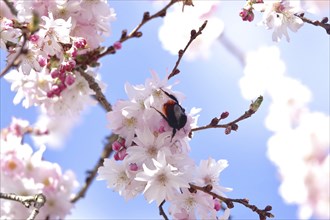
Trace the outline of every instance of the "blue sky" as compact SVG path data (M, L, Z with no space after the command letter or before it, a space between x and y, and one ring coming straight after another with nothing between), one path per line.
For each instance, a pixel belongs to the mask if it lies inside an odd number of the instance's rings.
M249 198L251 203L261 208L267 205L272 205L276 219L296 219L297 206L284 203L278 192L280 181L275 166L266 158L267 142L272 133L265 128L264 119L268 112L269 98L265 97L262 107L253 117L239 123L239 130L226 136L223 129L213 129L197 132L191 142L191 157L198 162L209 157L229 160L229 166L221 174L221 185L235 189L226 196L233 198ZM238 14L245 1L224 1L218 12L219 17L225 22L225 35L245 53L251 50L256 50L262 46L277 45L281 51L281 58L285 61L288 75L297 79L309 87L313 94L313 99L309 107L314 111L320 111L329 115L329 37L323 29L309 25L302 27L297 34L290 33L291 43L282 40L279 44L271 41L271 32L256 26L257 20L251 23L242 22ZM193 107L203 108L198 125L208 124L210 119L225 111L231 112L228 121L236 118L248 108L250 101L244 100L240 92L238 81L243 74L243 69L238 60L217 41L212 49L212 54L209 60L182 61L179 67L181 73L173 78L170 82L181 81L174 89L185 94L186 98L181 104L188 111ZM102 66L98 69L102 79L108 86L106 93L107 99L113 104L119 99L127 99L124 89L124 83L141 84L150 76L150 71L154 69L163 79L173 67L177 58L162 49L158 36L158 29L162 22L160 18L147 23L141 30L144 35L138 39L132 39L124 43L122 49L116 54L101 58ZM103 147L104 138L111 133L106 127L105 113L101 107L97 106L91 108L84 113L81 122L73 129L62 150L47 149L44 159L59 163L63 169L70 169L74 170L80 183L84 181L86 171L94 166ZM68 218L85 219L160 219L157 206L153 203L149 205L142 195L131 201L126 201L115 192L106 188L106 181L95 181L87 193L87 197L77 202L76 208ZM122 29L132 30L140 21L144 10L157 11L148 1L110 1L110 5L116 10L117 20L112 25L113 34L105 41L104 45L111 45L119 38ZM15 94L10 91L10 85L1 78L1 128L8 126L12 116L27 119L33 124L37 115L37 109L25 110L21 105L15 106L11 103ZM257 219L256 214L238 204L232 210L233 219ZM4 66L4 54L1 50L1 70Z

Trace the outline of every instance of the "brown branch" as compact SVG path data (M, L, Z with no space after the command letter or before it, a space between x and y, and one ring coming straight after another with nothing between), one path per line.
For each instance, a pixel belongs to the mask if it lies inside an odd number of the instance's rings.
M295 14L295 16L299 17L303 22L311 24L315 26L319 26L323 28L324 28L328 35L329 34L330 36L330 24L327 22L329 21L328 17L324 17L321 21L317 20L312 21L312 20L305 17L304 18L304 13L299 13L301 14Z
M13 193L0 193L0 198L9 200L16 201L21 203L27 208L33 206L34 208L31 213L27 219L28 220L34 220L39 212L40 208L45 205L46 201L46 197L42 194L38 194L31 196L23 196L17 195Z
M18 12L14 6L14 3L12 2L7 1L9 0L3 0L7 6L10 10L12 14L12 15L17 16Z
M11 67L16 66L17 66L19 62L19 58L25 51L24 47L27 41L26 38L26 37L23 33L23 42L19 52L16 55L8 65L7 63L7 66L1 71L0 78L4 76L9 70Z
M193 184L189 183L190 187L194 190L198 190L213 196L213 198L217 198L223 202L226 203L227 207L230 209L234 207L234 203L239 203L250 209L258 214L260 220L264 220L268 217L269 218L274 218L274 216L273 214L268 211L271 211L272 209L273 208L269 205L268 205L263 209L259 209L257 206L249 204L249 200L247 199L233 199L224 197L217 194L211 191L212 190L212 186L210 185L208 185L204 187L197 186Z
M165 204L165 200L163 200L163 201L159 206L159 213L162 217L163 215L164 220L169 220L165 212L166 211L164 211L162 206Z
M104 94L103 94L101 89L98 84L95 80L94 77L86 73L85 71L81 70L80 73L86 80L88 82L90 89L91 89L96 93L95 97L104 109L108 112L112 111L112 107L110 103L107 100Z
M122 43L129 39L134 38L138 38L142 36L142 32L139 31L142 26L151 20L156 18L159 17L163 17L166 15L167 11L167 9L177 2L181 1L179 0L171 0L164 8L152 15L151 16L149 12L145 12L141 21L129 34L127 34L127 30L123 30L119 42ZM110 54L114 54L116 51L116 50L113 46L109 46L106 51L100 54L99 54L98 58L100 58L106 55Z
M211 128L226 128L226 134L228 134L232 131L230 130L235 130L235 132L238 128L238 127L237 123L252 116L258 109L260 106L263 100L263 96L259 96L256 100L251 103L250 106L249 110L245 111L245 113L236 119L228 123L224 124L218 124L221 119L223 119L223 117L221 115L220 118L215 118L207 125L195 128L192 128L189 135L191 138L192 132L203 130Z
M107 137L107 143L106 143L102 152L101 156L98 161L95 165L93 169L94 170L89 171L85 181L85 183L84 185L76 195L71 199L71 203L76 203L79 199L84 198L87 191L90 186L95 178L97 174L98 168L103 165L104 159L109 157L111 154L113 150L112 149L112 145L115 140L117 140L118 136L114 134L111 134L111 135Z
M183 50L179 50L178 55L178 60L177 60L175 65L168 77L168 79L169 79L174 76L180 72L181 71L177 68L184 54L190 45L193 41L194 40L201 34L202 34L202 30L206 27L207 23L207 19L202 25L199 29L197 33L195 29L191 30L190 40L189 40L187 44Z
M222 44L233 56L237 58L240 63L244 68L245 65L245 56L243 52L229 39L231 38L226 37L225 33L223 32L218 38L218 39Z

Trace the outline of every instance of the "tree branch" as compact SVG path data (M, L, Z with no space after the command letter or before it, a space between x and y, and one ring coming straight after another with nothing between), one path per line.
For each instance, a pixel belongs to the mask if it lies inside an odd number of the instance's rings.
M38 194L31 196L23 196L17 195L13 193L4 193L0 192L0 198L9 200L16 201L21 203L27 208L28 208L33 205L34 208L31 213L27 220L34 220L39 212L39 210L46 202L46 197L42 194Z
M71 199L71 203L76 203L79 199L84 198L87 191L90 186L95 178L97 174L98 168L103 165L104 159L109 157L111 154L113 150L112 149L112 145L115 140L117 140L118 136L119 135L112 134L111 135L107 137L107 143L106 143L102 152L101 156L98 161L95 165L93 169L93 170L88 172L88 175L85 180L85 184L84 185L76 195Z
M215 198L217 198L225 203L226 203L227 207L230 209L234 207L234 204L232 203L239 203L250 209L258 214L259 214L259 218L260 220L264 220L268 217L269 218L274 218L274 217L273 213L268 212L272 210L272 206L268 205L263 209L259 209L257 206L249 204L249 200L247 199L233 199L224 197L217 194L211 191L212 190L212 186L210 185L208 185L204 187L197 186L191 183L189 184L192 189L201 191L206 193L214 197Z
M16 55L8 65L7 63L7 66L1 71L0 78L1 78L8 72L11 67L16 66L19 64L19 57L23 54L25 50L24 47L27 41L26 38L26 37L23 33L23 42L19 52Z
M121 38L120 36L119 42L122 43L129 39L133 38L137 38L142 36L142 32L139 31L142 26L151 20L156 18L159 17L163 17L166 15L167 11L167 9L177 2L181 1L179 0L171 0L164 8L154 14L150 16L150 14L149 12L145 12L140 23L128 34L127 35L127 30L123 30L122 33ZM113 46L109 46L106 51L100 54L99 54L98 58L100 58L108 54L113 54L117 51L116 50Z
M224 124L218 124L221 119L223 119L222 115L218 118L213 118L211 122L207 125L195 128L192 128L189 135L191 138L192 132L203 130L211 128L225 128L226 130L226 134L228 134L232 131L230 130L235 130L235 132L238 128L238 127L237 123L252 116L258 109L260 106L263 100L263 96L259 96L256 100L251 103L250 106L249 110L245 111L245 113L236 119L228 123Z
M189 40L187 44L183 50L179 50L178 55L178 60L177 60L175 65L168 77L168 79L169 79L174 76L180 72L181 71L177 68L184 54L190 45L193 41L194 40L201 34L202 34L202 30L206 27L207 23L207 19L202 25L199 29L197 33L195 29L191 30L190 40Z
M164 205L166 201L164 199L163 201L159 206L159 213L162 217L163 215L164 220L169 220L165 212L166 211L164 211L162 206Z
M8 0L3 0L7 6L10 10L12 14L12 15L17 16L18 12L14 6L13 2L9 2Z
M112 111L112 107L110 103L107 100L104 94L103 94L101 89L93 76L91 76L84 71L82 70L81 69L80 73L86 80L88 82L90 89L91 89L96 93L95 97L104 109L108 112Z
M330 36L330 24L327 22L329 21L328 17L324 17L321 21L317 20L315 20L313 21L305 17L304 18L304 13L299 13L301 14L295 14L295 16L299 17L303 22L311 24L315 26L319 26L323 28L324 28L328 35L329 34Z

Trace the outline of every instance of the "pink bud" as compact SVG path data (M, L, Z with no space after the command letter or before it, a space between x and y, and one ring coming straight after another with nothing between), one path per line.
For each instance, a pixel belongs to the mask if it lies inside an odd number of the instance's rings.
M122 46L121 42L118 41L113 44L115 45L113 45L116 50L118 50L122 48Z
M226 111L222 113L220 117L220 119L224 119L228 117L229 116L229 112Z
M123 146L125 146L125 139L120 137L120 139L119 137L117 141Z
M74 43L75 46L79 49L81 49L85 47L87 43L87 41L83 38L77 38L77 39Z
M122 149L122 150L118 152L118 157L119 155L120 160L122 160L129 154L126 153L126 149Z
M242 9L242 10L239 14L240 18L241 16L244 22L245 20L245 19L248 13L248 10L244 9Z
M39 41L39 36L35 34L34 34L30 36L29 39L32 43L37 43L38 39Z
M250 22L254 20L254 13L252 11L248 14L247 18L247 22L248 21Z
M65 85L70 86L75 82L75 76L72 74L68 74L65 79Z
M68 63L68 65L70 69L69 71L71 71L74 67L75 69L76 64L75 60L69 60Z
M118 153L117 151L114 155L114 159L117 161L120 160Z
M76 57L78 53L77 48L76 47L72 47L71 51L71 55L72 57Z
M47 63L47 59L44 57L40 55L38 57L38 62L41 67L44 67Z
M120 150L122 147L121 143L119 141L115 141L112 145L112 149L115 151L120 151Z
M56 68L55 70L54 70L50 73L52 78L54 79L58 77L60 73L59 72Z
M217 199L215 199L214 202L214 208L217 212L218 211L221 209L221 204L219 200Z
M138 167L136 163L133 163L129 164L129 167L130 171L137 171L138 169Z

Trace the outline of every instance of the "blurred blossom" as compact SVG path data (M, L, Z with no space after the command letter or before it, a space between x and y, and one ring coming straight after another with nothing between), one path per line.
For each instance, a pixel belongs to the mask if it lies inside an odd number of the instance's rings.
M280 58L279 50L275 47L259 49L257 52L252 52L247 55L244 75L240 81L241 92L246 99L251 99L259 94L264 94L269 95L271 102L268 113L265 120L266 127L275 133L268 139L268 156L278 169L281 181L279 192L282 197L287 203L299 205L298 217L302 219L307 219L312 217L316 217L324 219L329 219L329 207L330 203L329 184L329 165L330 133L329 124L330 120L329 116L319 112L313 112L307 107L313 96L309 88L299 81L290 77L285 74L285 64Z
M281 81L286 69L285 64L280 58L280 50L275 45L270 47L262 47L256 51L249 52L246 56L246 64L244 70L244 76L240 79L239 83L243 97L248 100L253 100L260 95L264 95L269 87L280 84L280 80Z
M263 18L260 24L264 25L268 29L272 29L273 31L272 37L273 41L279 42L284 34L288 43L290 40L287 30L288 28L293 32L297 32L299 28L303 26L304 22L301 19L294 15L296 13L301 12L299 8L290 5L291 1L287 0L264 0L264 3L258 3L253 5L253 8L258 11L263 12Z
M7 133L5 137L1 131L1 148L0 152L1 176L1 192L13 192L19 195L34 195L42 192L46 197L47 201L38 214L38 218L43 219L49 218L54 219L62 219L69 214L74 205L69 201L73 195L73 190L75 190L78 184L72 171L67 171L63 174L60 165L43 160L42 156L45 149L45 147L41 147L37 152L33 152L32 148L27 144L22 143L22 139L24 134L20 135L16 133L12 134L10 129L6 129ZM7 219L26 219L30 214L30 210L19 203L6 200L1 200L1 217Z
M174 5L173 10L167 12L163 25L159 28L159 38L165 50L169 51L172 55L177 55L179 50L184 48L182 47L187 44L190 39L191 30L195 29L197 32L199 27L203 24L205 20L208 20L207 25L203 31L203 34L198 36L192 43L188 49L184 57L189 60L193 60L200 57L204 58L208 58L213 44L222 33L224 26L223 22L219 19L215 17L216 11L220 1L194 1L194 6L186 6L183 13L182 10L182 5L178 4Z

